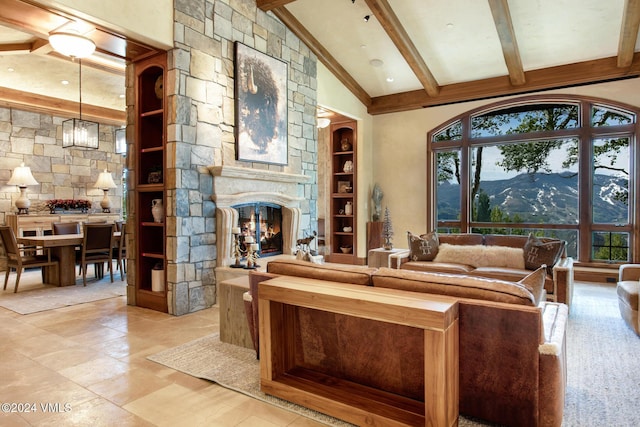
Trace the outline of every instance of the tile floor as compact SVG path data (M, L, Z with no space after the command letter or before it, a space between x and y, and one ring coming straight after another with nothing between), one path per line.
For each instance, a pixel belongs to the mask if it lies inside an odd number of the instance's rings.
M185 426L274 426L317 427L321 424L221 387L213 383L190 376L147 360L146 356L219 331L219 316L217 307L178 317L126 305L125 296L27 315L20 315L0 307L0 426ZM20 281L20 293L40 287L37 283L40 272L27 272ZM0 298L12 293L15 274L11 275L7 291L0 290ZM20 413L6 411L6 403L14 404L12 409L22 409Z

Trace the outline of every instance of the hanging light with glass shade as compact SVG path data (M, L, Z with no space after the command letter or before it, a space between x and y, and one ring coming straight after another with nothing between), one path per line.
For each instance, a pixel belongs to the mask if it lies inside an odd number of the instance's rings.
M126 128L119 128L114 131L115 139L115 154L121 154L126 155L127 151Z
M79 119L74 118L67 120L62 123L63 142L63 148L99 149L99 123L82 119L82 70L81 59L78 59L79 67Z
M78 59L79 71L79 119L74 118L62 122L63 144L64 149L65 148L97 149L99 144L99 127L98 123L82 119L82 63L81 58L89 56L95 51L95 43L90 39L73 30L69 29L67 30L54 32L49 35L49 41L52 47L58 52L73 59Z

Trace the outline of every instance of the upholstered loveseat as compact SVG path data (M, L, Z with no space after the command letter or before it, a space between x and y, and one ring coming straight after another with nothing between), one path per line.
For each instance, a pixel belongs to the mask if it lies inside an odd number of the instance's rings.
M267 272L250 272L250 289L245 299L248 318L255 345L259 349L258 322L259 317L257 301L261 282L280 275L314 278L336 282L397 289L399 293L408 291L423 294L426 299L431 295L447 295L457 301L459 318L459 413L504 425L519 426L561 426L566 382L566 349L565 338L568 307L564 304L541 300L533 294L542 288L546 272L541 268L520 283L476 277L385 268L375 269L330 264L316 265L307 262L278 260L267 263ZM299 308L296 315L300 326L296 345L301 363L329 376L340 370L341 376L352 375L357 382L424 402L424 384L420 383L425 351L420 331L381 322L373 324L368 319L346 318L339 314ZM339 355L346 346L358 349L355 361L351 355L348 362L341 363ZM364 367L356 372L343 372L345 365Z
M544 286L547 300L564 303L570 306L573 289L573 259L566 256L565 241L549 238L539 238L534 236L478 234L474 233L444 234L430 233L419 236L408 233L409 250L399 257L398 268L409 270L458 274L498 279L510 281L519 281L541 265L546 265L548 272Z
M619 279L617 283L617 293L620 313L626 323L636 334L640 335L639 305L640 285L640 264L625 264L620 266L619 273Z

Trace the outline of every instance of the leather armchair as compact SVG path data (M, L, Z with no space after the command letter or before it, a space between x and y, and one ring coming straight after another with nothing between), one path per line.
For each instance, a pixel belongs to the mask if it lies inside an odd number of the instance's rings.
M640 285L640 264L625 264L620 266L619 273L619 280L617 284L617 291L619 307L621 315L627 324L636 334L640 335L640 326L638 312Z

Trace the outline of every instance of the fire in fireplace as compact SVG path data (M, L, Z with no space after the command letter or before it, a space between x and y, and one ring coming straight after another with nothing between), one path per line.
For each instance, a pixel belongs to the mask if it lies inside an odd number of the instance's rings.
M241 249L246 250L244 242L245 237L249 236L253 236L255 241L259 243L259 254L262 256L269 256L283 254L282 215L282 211L281 206L275 204L265 203L249 203L240 205L232 206L238 213L238 226L241 230L240 241Z

